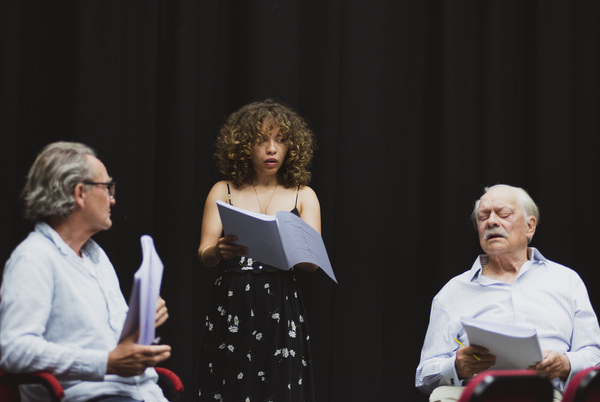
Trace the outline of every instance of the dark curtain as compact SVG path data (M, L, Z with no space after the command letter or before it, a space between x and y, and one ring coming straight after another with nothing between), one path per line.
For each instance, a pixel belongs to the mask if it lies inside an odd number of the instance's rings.
M161 292L170 309L170 321L158 332L173 348L173 357L164 364L178 373L187 387L187 401L196 393L196 358L202 338L202 323L215 273L199 267L196 257L205 195L219 176L212 159L214 136L226 116L245 103L271 97L291 106L308 120L318 137L312 184L321 201L324 239L340 284L335 285L322 273L298 273L301 294L307 307L319 401L408 401L427 400L414 387L414 375L427 325L432 297L447 280L469 268L480 250L468 215L484 186L502 182L524 187L540 205L542 219L533 243L546 257L572 267L585 279L596 311L600 310L598 262L593 251L600 240L595 187L599 181L600 3L579 1L528 1L190 0L2 0L0 4L0 113L2 190L0 214L0 259L3 263L32 227L22 219L19 195L27 169L43 145L56 140L78 140L96 148L118 185L112 229L94 236L111 258L119 274L124 294L128 297L133 274L141 262L140 235L151 234L166 268Z

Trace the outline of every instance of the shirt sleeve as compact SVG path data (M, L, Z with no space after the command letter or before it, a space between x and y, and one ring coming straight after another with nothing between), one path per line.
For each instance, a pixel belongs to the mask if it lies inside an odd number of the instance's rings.
M565 353L570 360L571 370L567 382L571 379L573 375L585 368L598 365L600 364L600 329L597 317L590 302L587 290L581 278L577 276L573 289L574 311L572 340L570 350Z
M431 393L436 387L444 385L462 385L462 381L458 377L455 367L456 350L458 346L454 339L458 334L462 326L457 327L444 307L436 297L433 301L432 306L429 325L427 330L423 347L421 353L421 359L416 372L416 379L415 384L418 389L425 393Z
M44 337L45 328L49 317L53 298L54 281L52 270L40 255L25 251L14 253L6 265L1 289L0 318L0 346L1 354L0 367L8 371L18 373L42 370L47 371L65 380L71 379L97 381L102 380L106 372L109 351L87 349L62 345L47 341Z

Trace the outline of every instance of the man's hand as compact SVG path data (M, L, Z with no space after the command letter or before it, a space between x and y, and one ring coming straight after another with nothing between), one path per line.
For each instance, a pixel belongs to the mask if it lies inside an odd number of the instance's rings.
M157 304L157 308L155 320L155 327L158 327L165 323L169 316L165 300L161 297L159 296Z
M490 354L488 349L474 345L470 345L458 349L456 354L455 367L458 375L460 379L471 379L476 374L488 369L496 362L496 358L494 355ZM473 356L475 354L477 358Z
M128 377L142 374L147 367L154 366L170 357L172 348L168 345L151 345L149 346L136 344L135 341L139 334L136 332L119 343L115 349L109 353L109 357L107 367L107 374L116 374L124 377Z
M571 368L569 358L564 354L559 354L554 351L545 350L543 353L544 359L533 367L540 374L552 380L558 377L564 380L568 378Z

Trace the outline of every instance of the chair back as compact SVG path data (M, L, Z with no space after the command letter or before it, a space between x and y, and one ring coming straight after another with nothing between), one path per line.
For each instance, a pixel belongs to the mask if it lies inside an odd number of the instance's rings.
M0 385L0 402L20 402L20 397L18 387L17 385Z
M550 380L537 374L536 370L490 370L477 374L466 386L458 402L504 402L508 401L515 402L553 402L554 389Z
M48 401L59 402L64 396L64 391L58 380L52 375L46 372L39 372L18 374L8 373L0 369L0 402L16 402L20 401L18 386L21 384L38 384L44 387L48 392Z
M158 384L162 390L164 395L169 401L174 402L181 400L184 392L184 388L183 384L180 379L175 373L170 370L163 367L154 367L158 375L159 375Z
M579 372L574 375L568 384L563 394L562 402L583 402L600 401L600 367L590 367Z

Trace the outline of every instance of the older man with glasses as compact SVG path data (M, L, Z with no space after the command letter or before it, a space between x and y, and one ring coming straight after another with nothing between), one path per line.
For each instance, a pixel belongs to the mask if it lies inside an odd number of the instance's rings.
M6 264L0 294L0 368L10 372L48 371L57 377L65 390L65 401L166 401L157 383L157 374L152 367L169 357L171 348L167 345L140 345L135 343L135 334L119 342L128 307L121 291L115 270L104 251L91 237L95 234L112 226L111 208L115 203L115 184L93 149L80 143L58 142L46 146L37 157L28 174L23 194L25 217L36 223L35 228L13 252ZM23 402L44 400L44 390L38 385L22 385L20 391ZM160 298L155 325L161 325L168 317L164 301Z

